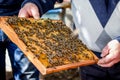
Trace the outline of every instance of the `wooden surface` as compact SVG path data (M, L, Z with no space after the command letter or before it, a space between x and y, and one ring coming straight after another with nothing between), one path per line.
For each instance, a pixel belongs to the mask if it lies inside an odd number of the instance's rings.
M18 37L18 36L11 27L6 21L7 17L0 17L0 27L8 37L9 37L11 41L15 43L23 52L26 56L36 67L42 74L43 75L44 75L56 72L63 70L75 68L82 66L90 65L93 64L97 63L98 59L93 53L95 59L93 60L81 60L80 62L69 64L58 66L56 66L52 68L47 68L37 59L39 58L36 58L34 54L30 51L28 51L26 50L26 46Z

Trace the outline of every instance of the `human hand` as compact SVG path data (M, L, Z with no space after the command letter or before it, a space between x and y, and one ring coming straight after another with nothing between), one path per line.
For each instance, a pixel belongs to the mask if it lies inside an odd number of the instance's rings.
M72 0L62 0L65 2L70 2Z
M37 6L33 3L26 3L23 8L21 8L19 12L18 17L24 17L29 18L27 17L32 17L36 19L39 19L40 17L39 10Z
M117 40L113 40L109 42L102 51L101 57L103 57L98 61L98 65L102 66L103 67L110 67L119 62L120 60L120 44Z

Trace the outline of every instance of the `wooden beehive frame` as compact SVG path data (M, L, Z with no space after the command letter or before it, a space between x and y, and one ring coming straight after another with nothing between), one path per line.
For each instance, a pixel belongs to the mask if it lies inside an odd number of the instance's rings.
M46 68L36 57L31 51L27 51L26 49L26 45L20 40L18 36L11 27L6 21L5 19L8 17L4 18L6 17L1 17L0 20L0 26L1 28L4 32L10 39L10 40L16 44L23 52L26 56L35 66L42 74L43 75L49 74L55 72L57 72L63 70L75 68L80 66L84 66L92 64L95 64L98 60L98 59L93 53L93 55L95 59L93 60L81 60L80 62L69 64L58 66L57 66L50 68Z

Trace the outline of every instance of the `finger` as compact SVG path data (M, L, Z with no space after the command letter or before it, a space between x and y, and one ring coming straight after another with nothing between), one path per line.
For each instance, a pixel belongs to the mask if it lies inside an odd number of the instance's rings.
M105 64L110 62L116 58L112 56L114 56L114 54L113 53L109 53L109 54L98 61L98 64Z
M28 18L29 16L27 12L28 11L26 11L23 9L22 8L19 12L18 17L24 17Z
M104 67L111 67L118 62L119 62L119 60L115 60L114 58L114 60L108 63L102 64L98 64L99 66Z
M33 18L38 19L40 18L40 16L38 8L37 7L33 9L32 7L31 11Z
M109 50L108 46L105 46L102 51L101 57L105 57L109 52Z

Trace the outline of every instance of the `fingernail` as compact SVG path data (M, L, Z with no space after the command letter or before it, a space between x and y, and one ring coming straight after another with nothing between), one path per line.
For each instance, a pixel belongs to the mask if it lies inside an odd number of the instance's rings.
M39 19L41 17L39 15L35 15L34 17L35 19Z
M103 54L99 55L102 57L103 57Z

